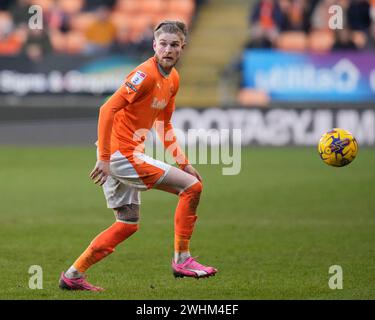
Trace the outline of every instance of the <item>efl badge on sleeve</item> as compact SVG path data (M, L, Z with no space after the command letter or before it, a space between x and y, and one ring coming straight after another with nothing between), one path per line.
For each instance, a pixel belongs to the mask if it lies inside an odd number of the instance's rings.
M146 78L146 74L144 72L140 71L136 71L136 72L131 79L131 83L135 85L137 85L141 84L144 79Z

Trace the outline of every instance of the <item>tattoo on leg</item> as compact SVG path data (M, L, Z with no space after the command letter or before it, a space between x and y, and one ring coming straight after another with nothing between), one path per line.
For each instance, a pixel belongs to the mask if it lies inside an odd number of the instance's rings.
M140 217L139 208L140 206L137 204L128 204L118 208L114 208L114 212L116 220L128 223L138 223Z

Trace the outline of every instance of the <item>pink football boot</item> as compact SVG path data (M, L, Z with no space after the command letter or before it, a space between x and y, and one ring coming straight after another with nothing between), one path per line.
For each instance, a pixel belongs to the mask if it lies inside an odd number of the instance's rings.
M173 258L172 263L172 267L173 273L176 278L179 277L189 277L202 278L207 277L214 276L218 270L216 268L208 266L205 266L197 262L193 257L188 257L183 263L179 264L175 263Z
M104 289L100 287L97 287L93 285L88 282L87 281L85 276L78 278L70 279L65 276L64 272L62 272L59 283L59 287L62 289L71 290L76 290L97 291L103 291Z

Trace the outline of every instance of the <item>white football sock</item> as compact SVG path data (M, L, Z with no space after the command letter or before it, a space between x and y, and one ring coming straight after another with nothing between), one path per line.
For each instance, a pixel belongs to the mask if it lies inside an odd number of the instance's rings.
M191 256L190 253L191 252L175 252L174 257L174 259L175 263L180 264L184 262L185 260Z
M70 279L79 278L83 276L83 274L77 270L74 266L72 266L65 272L65 276Z

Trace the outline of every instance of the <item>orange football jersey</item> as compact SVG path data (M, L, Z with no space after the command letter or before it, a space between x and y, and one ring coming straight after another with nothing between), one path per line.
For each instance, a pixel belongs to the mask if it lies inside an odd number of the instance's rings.
M98 127L98 137L99 159L108 161L112 153L118 150L124 154L132 153L135 149L144 153L143 143L145 139L145 132L153 127L156 120L163 121L165 134L168 130L173 130L170 120L175 107L175 97L179 87L179 75L175 68L167 75L163 75L154 56L140 65L129 74L123 84L101 108L100 111ZM186 165L187 161L180 148L177 145L172 152L172 154L180 166ZM173 138L170 142L163 139L164 145L167 148L173 144L176 145L176 138L173 133Z

